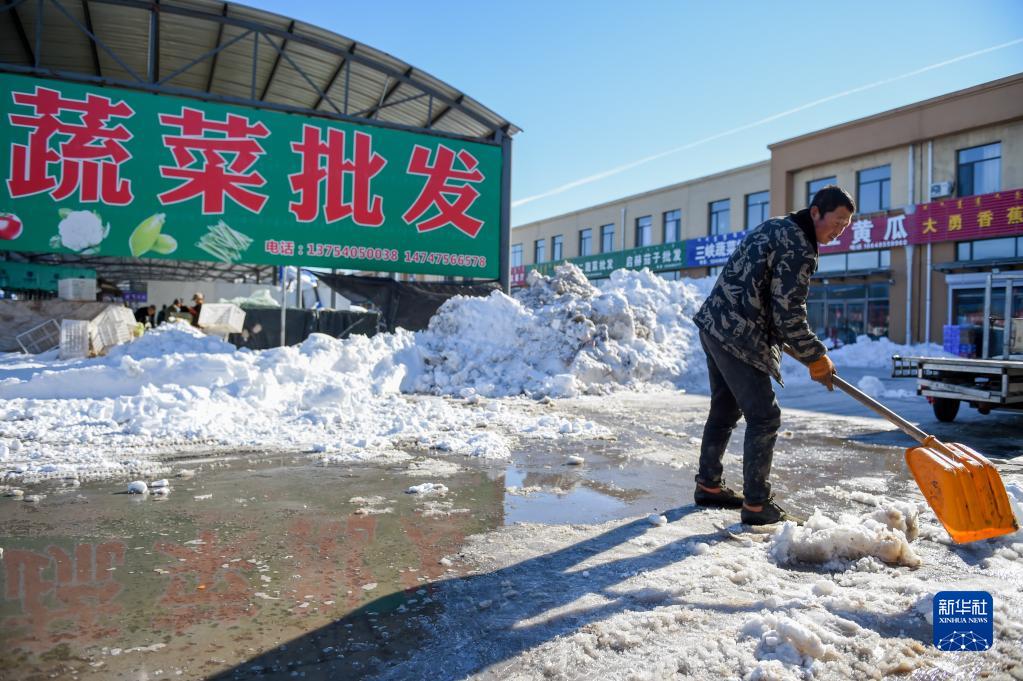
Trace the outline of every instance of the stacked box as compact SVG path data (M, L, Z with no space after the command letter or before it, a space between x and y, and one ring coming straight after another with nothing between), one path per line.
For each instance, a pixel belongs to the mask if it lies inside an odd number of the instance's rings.
M89 351L89 321L65 319L61 321L59 348L59 355L61 359L87 358Z
M980 346L980 336L982 331L979 327L971 325L943 325L943 349L947 352L963 357L976 357Z
M954 354L959 354L960 338L960 329L959 325L943 325L943 349L947 352Z

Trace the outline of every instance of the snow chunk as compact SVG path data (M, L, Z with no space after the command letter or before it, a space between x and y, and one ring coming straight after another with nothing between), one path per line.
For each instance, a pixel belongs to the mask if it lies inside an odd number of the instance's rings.
M129 494L146 494L148 491L148 487L146 482L141 480L137 480L130 483L128 486L127 490Z
M443 495L448 492L448 488L444 485L439 483L428 483L430 482L410 487L406 490L406 494L431 495L429 494L439 495Z
M740 634L747 637L759 637L760 643L758 659L777 659L787 663L808 666L806 658L821 659L829 657L829 650L811 626L785 615L767 614L763 616L755 616L743 625Z
M793 562L822 563L837 560L855 561L867 557L874 557L886 563L918 568L922 562L910 545L907 530L915 538L917 531L917 510L907 503L899 507L882 508L870 515L858 517L843 514L837 522L816 511L802 527L787 521L771 539L770 554L781 565Z

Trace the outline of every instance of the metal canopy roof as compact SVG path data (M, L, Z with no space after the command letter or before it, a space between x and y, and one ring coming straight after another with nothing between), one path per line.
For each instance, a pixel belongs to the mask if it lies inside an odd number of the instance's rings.
M242 5L214 0L4 0L0 7L0 71L110 85L415 131L497 145L520 129L463 93L436 78L388 54L322 28ZM270 282L274 267L212 263L10 252L7 256L14 261L65 263L95 268L102 276L115 280L152 278L177 280L220 279Z
M324 29L250 7L213 0L6 0L0 7L0 69L116 85L201 98L450 135L485 142L499 142L502 135L514 135L520 129L455 88L393 56Z

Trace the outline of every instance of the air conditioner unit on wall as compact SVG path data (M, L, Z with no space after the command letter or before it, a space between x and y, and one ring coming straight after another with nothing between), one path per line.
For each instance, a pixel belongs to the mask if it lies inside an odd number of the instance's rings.
M945 181L943 182L939 182L931 183L929 193L931 198L938 198L950 196L952 194L953 186L953 182L949 181Z

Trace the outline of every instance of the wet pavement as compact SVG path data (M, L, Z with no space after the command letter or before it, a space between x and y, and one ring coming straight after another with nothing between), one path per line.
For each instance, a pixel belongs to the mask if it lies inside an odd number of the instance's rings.
M209 461L181 461L174 467L199 471L192 479L169 478L174 491L166 497L126 495L124 481L36 486L26 492L45 495L38 504L0 497L1 596L0 601L0 679L158 679L288 675L312 665L321 678L357 678L414 643L418 624L438 607L430 596L436 580L465 574L456 557L465 537L518 521L581 523L601 522L677 503L678 487L661 474L662 466L640 463L626 468L612 450L617 443L586 441L563 447L540 443L518 452L512 462L447 458L462 468L452 476L409 476L408 461L379 465L320 465L313 456L248 455ZM404 491L427 480L450 488L446 495L421 497ZM311 631L320 631L314 649L288 643ZM580 466L566 464L567 453L584 454L588 460ZM526 493L508 494L505 487L526 488Z
M533 409L595 420L621 433L617 439L566 441L522 440L509 461L473 460L421 452L409 454L456 463L461 470L446 476L409 476L409 460L370 465L320 465L315 456L250 454L176 463L174 467L197 470L194 478L171 478L173 492L166 498L123 495L125 481L43 486L28 491L46 495L38 504L0 497L0 595L0 679L364 678L415 647L442 606L436 585L471 573L457 558L466 537L517 522L588 524L676 509L691 500L693 471L707 398L666 393L563 401ZM833 510L851 504L840 484L859 477L880 481L879 493L905 497L915 490L902 459L905 437L875 420L800 411L822 400L813 385L784 392L785 413L773 470L776 492L796 510L809 513L816 505ZM951 430L981 451L995 449L1009 456L1019 442L1021 416L972 414ZM449 489L446 495L421 497L404 491L423 482L440 482ZM725 470L738 473L742 426L733 436ZM786 451L817 453L814 467L790 465ZM915 404L903 403L927 429L938 424ZM584 456L582 465L569 465L570 455Z

